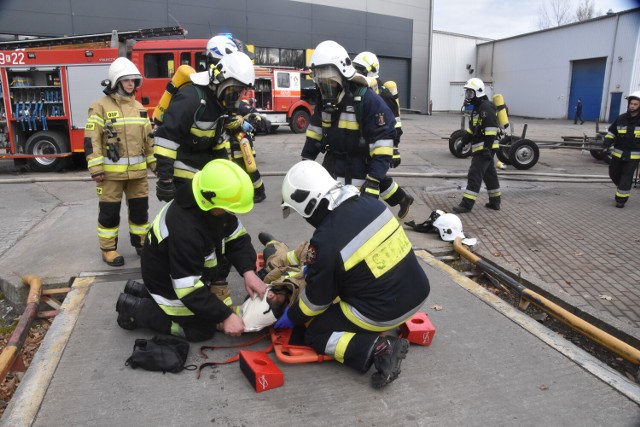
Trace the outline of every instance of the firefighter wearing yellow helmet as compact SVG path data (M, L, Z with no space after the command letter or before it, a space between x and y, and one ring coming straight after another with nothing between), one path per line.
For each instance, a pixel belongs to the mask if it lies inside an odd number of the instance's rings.
M400 111L400 104L398 94L397 84L393 81L382 81L380 78L380 64L377 55L371 52L366 51L360 53L354 58L353 63L357 72L367 77L370 86L384 101L393 113L396 121L395 126L396 134L394 138L394 145L393 156L390 165L391 168L397 168L401 163L401 158L399 150L400 138L403 132L402 127ZM413 197L407 193L390 177L386 177L381 183L381 192L380 197L391 206L400 205L398 217L402 219L407 215L410 207L414 201Z
M240 335L244 330L243 320L223 302L214 296L210 290L210 285L220 278L219 260L225 256L244 279L245 289L250 296L265 297L266 286L256 273L256 253L250 238L237 215L247 214L253 207L253 186L249 177L238 165L226 159L214 159L195 174L189 185L182 186L176 191L174 199L163 207L152 224L141 259L141 270L145 288L141 291L128 286L119 296L116 306L118 325L125 329L149 328L161 333L185 337L188 341L201 341L212 337L218 324L222 324L223 333L234 336Z
M465 104L474 106L469 121L469 126L463 139L464 144L471 142L472 158L468 174L467 185L460 204L453 208L453 212L460 214L471 211L479 194L483 180L489 196L489 202L484 207L499 211L501 202L501 192L496 168L494 160L495 151L499 148L498 137L499 126L495 104L488 98L484 83L480 78L472 78L464 84L465 96Z
M99 210L97 232L103 261L112 266L124 266L124 257L117 252L120 218L121 201L124 193L127 202L129 231L131 244L139 254L149 228L148 217L148 192L147 169L155 170L156 161L153 155L153 139L149 136L151 126L146 110L134 97L135 91L142 83L142 77L136 66L128 58L120 57L111 64L108 71L108 79L103 82L105 96L96 101L89 107L88 118L85 128L85 151L89 171L96 184L99 201Z
M640 161L640 91L635 91L625 98L628 100L627 111L619 116L615 120L608 129L605 140L609 145L613 144L611 152L612 160L609 166L609 175L613 182L617 187L615 195L616 208L623 208L629 197L634 175Z

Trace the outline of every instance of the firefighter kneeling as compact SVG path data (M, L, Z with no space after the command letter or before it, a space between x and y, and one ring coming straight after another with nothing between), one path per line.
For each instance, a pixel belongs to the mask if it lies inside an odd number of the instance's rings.
M316 229L312 237L306 254L305 271L306 286L301 290L297 301L286 309L274 327L283 328L306 325L305 343L320 353L327 354L339 362L364 373L374 364L376 369L371 378L373 388L380 388L395 380L400 373L400 365L410 348L407 340L388 335L381 337L380 332L391 331L405 322L421 309L429 293L429 281L411 249L411 244L398 221L382 202L375 198L362 196L357 188L351 185L344 185L333 179L323 167L314 161L303 161L293 166L286 175L282 186L283 210L285 217L293 209Z

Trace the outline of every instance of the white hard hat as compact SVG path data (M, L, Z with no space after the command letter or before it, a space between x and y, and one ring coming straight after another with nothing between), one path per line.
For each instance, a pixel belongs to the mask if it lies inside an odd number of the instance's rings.
M231 38L223 35L218 35L213 37L207 42L206 51L207 56L215 61L219 60L223 57L231 53L238 51L238 47Z
M315 49L310 59L310 66L312 70L315 68L325 65L334 65L344 77L348 79L352 78L356 72L352 62L345 48L336 42L331 40L327 40L320 43Z
M333 178L323 166L314 161L306 160L298 163L291 167L284 178L282 186L282 206L284 217L288 216L289 208L293 209L303 217L308 218L312 215L322 199L332 190L342 185Z
M635 99L640 100L640 91L635 91L626 97L624 98L628 100Z
M120 57L113 61L108 70L108 77L110 88L115 89L119 81L123 79L130 79L135 81L135 88L140 87L143 79L141 74L135 64L125 57Z
M366 51L360 53L354 58L353 62L356 70L367 77L379 78L380 67L378 58L375 54L371 52Z
M473 78L469 80L468 80L464 86L465 89L470 89L474 91L476 95L476 97L481 97L486 95L485 87L484 83L481 79L477 78Z
M439 214L433 223L433 227L438 231L440 237L443 241L452 242L458 237L462 238L462 243L466 245L473 246L477 243L477 239L473 238L467 238L464 234L461 220L457 215L450 213ZM433 211L432 216L436 214L443 211Z

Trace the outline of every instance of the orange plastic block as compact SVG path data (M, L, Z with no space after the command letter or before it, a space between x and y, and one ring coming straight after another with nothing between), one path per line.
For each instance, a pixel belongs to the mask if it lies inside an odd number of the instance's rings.
M265 265L265 263L264 258L262 253L257 253L256 266L256 270L258 270L262 269Z
M400 336L407 339L412 343L425 346L429 346L431 343L435 335L435 328L431 322L427 314L423 312L418 312L411 318L401 326Z
M284 384L284 378L282 372L268 356L265 352L258 352L241 350L239 359L241 371L258 393L267 390L279 387Z

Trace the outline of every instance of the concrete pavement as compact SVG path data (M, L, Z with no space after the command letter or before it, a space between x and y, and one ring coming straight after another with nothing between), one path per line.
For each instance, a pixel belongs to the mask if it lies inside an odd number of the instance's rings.
M451 253L451 244L440 241L435 234L408 233L421 256L433 290L424 308L438 330L431 347L412 346L400 379L381 391L371 390L368 379L333 362L301 365L278 364L285 376L285 386L256 395L236 364L207 369L199 381L193 372L161 375L124 367L136 338L152 336L149 331L125 331L116 326L115 300L128 278L139 278L139 260L130 246L120 245L127 262L124 270L108 267L100 260L95 234L97 206L91 181L0 184L4 204L1 231L6 235L0 265L7 290L20 274L39 274L47 285L66 283L71 276L78 279L0 423L4 425L200 425L205 422L221 425L382 425L610 425L631 426L640 424L640 388L636 386L429 255ZM613 184L575 184L501 180L505 196L502 211L492 212L480 205L462 218L466 233L480 238L479 254L526 278L554 298L583 311L631 339L638 338L637 323L621 308L619 313L607 308L628 305L637 308L637 296L630 291L638 281L631 268L622 270L637 237L631 232L606 247L614 231L637 218L640 196L634 192L625 210L612 208ZM283 220L278 211L280 175L297 159L304 137L286 132L258 138L258 163L266 176L268 199L242 220L253 235L266 229L290 244L311 233L311 228L297 216ZM465 175L469 161L452 157L442 136L450 134L460 123L457 115L404 116L403 163L397 172ZM408 219L423 221L434 208L450 209L460 198L465 178L399 177L398 181L417 197ZM543 153L532 171L606 175L606 166L577 151ZM581 127L549 120L528 125L531 140L544 127L544 139L580 131ZM601 281L610 274L614 286L587 289L585 278ZM222 345L242 341L218 335L205 345ZM188 363L202 363L198 345L193 343ZM51 176L83 178L87 172L73 172ZM217 351L211 358L225 361L231 351ZM157 212L161 203L151 200L151 214ZM612 300L597 298L599 293L612 296ZM238 285L233 297L242 299ZM616 259L615 273L609 263Z

